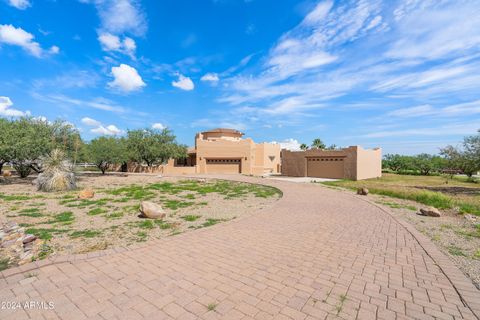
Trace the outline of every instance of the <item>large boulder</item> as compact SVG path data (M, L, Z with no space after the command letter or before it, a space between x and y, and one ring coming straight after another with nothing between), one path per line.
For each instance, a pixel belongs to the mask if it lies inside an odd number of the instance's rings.
M419 214L425 216L436 217L440 217L441 215L440 211L437 209L433 207L430 207L426 208L421 208Z
M80 191L78 195L78 199L88 199L93 198L95 194L93 190L89 189L85 189L81 191Z
M358 188L357 190L357 194L359 195L363 195L365 196L369 194L369 190L367 188L361 187L363 188Z
M154 219L163 219L166 215L162 207L159 205L149 201L143 201L140 206L140 217Z

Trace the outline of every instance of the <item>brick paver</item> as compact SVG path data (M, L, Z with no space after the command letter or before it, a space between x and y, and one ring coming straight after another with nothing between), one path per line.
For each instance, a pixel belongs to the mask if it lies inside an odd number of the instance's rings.
M464 275L426 239L410 227L363 198L312 184L302 184L243 177L229 177L234 179L274 185L284 192L283 198L270 207L251 215L230 222L156 241L128 250L121 248L98 254L63 257L2 272L0 279L0 299L3 303L33 301L54 302L54 309L0 309L0 319L252 319L478 319L480 308L480 293ZM26 278L27 271L36 275Z

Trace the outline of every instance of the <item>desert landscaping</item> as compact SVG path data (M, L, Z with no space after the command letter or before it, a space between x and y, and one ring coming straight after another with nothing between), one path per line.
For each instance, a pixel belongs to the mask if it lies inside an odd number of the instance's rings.
M0 216L3 227L0 253L2 269L42 259L50 256L93 252L109 248L130 246L149 240L162 238L207 227L244 216L250 213L269 206L281 196L279 190L270 187L226 181L200 178L162 177L157 175L81 174L78 179L78 189L70 191L49 193L38 191L32 183L34 177L25 180L9 177L9 184L0 185ZM141 203L153 203L161 212L153 219L142 217L140 211Z

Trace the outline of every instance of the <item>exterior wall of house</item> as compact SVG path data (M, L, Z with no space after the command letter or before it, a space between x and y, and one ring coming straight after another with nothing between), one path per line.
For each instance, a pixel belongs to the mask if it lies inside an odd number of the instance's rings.
M368 150L358 147L357 152L357 180L361 180L366 179L380 177L382 176L382 150L379 148Z
M338 150L332 150L312 149L304 151L294 151L282 150L281 155L281 175L302 177L309 176L308 168L314 172L315 176L322 175L321 164L325 163L323 171L332 168L330 175L326 174L323 177L357 180L372 178L381 176L381 149L366 150L358 146L352 146Z
M195 174L196 172L196 167L194 166L179 166L175 165L175 159L169 159L167 163L167 164L161 166L161 170L159 173L171 175L188 175Z
M281 149L280 145L276 144L267 143L255 144L255 162L252 174L257 175L272 173L280 173L280 155Z
M253 159L255 143L250 139L235 140L227 139L218 139L214 140L208 139L209 140L204 139L202 134L198 134L196 140L196 155L197 173L204 174L216 172L208 172L207 160L212 159L240 159L240 172L243 174L252 174L251 170Z

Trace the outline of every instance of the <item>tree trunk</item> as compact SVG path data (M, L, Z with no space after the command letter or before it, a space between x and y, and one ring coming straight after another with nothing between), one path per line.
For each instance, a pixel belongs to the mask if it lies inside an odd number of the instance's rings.
M101 171L104 176L105 172L108 168L108 164L104 163L106 162L102 162L98 164L97 165L97 166Z
M4 172L2 172L5 161L0 161L0 176L2 173Z

